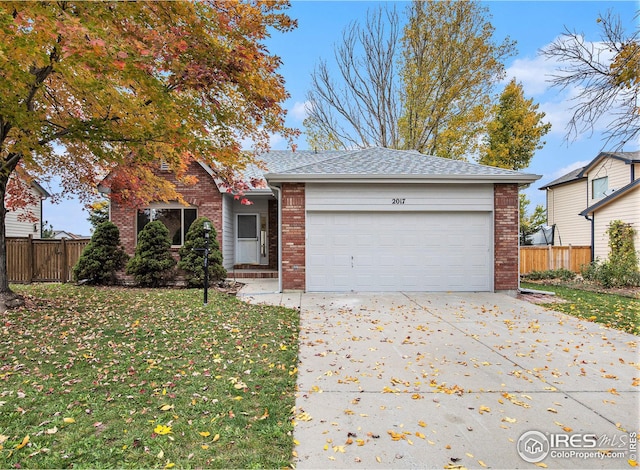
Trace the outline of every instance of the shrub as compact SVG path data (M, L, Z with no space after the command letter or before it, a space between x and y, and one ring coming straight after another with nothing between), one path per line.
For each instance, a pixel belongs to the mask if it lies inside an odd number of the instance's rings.
M640 273L636 270L631 269L623 264L616 264L610 261L603 261L597 260L587 265L583 266L581 273L584 279L595 282L606 288L617 287L631 287L640 286Z
M148 223L138 235L138 242L134 256L127 264L126 270L127 274L133 275L136 281L143 286L156 287L163 284L171 275L171 270L175 266L176 262L173 258L170 251L171 243L169 236L169 231L163 223L159 221L153 221Z
M635 230L630 225L618 220L610 222L607 232L609 236L609 259L603 262L597 260L588 265L583 267L582 274L585 279L597 282L606 288L615 287L627 287L640 286L640 272L638 268L638 257L635 250L634 241Z
M88 283L102 285L115 283L115 273L124 267L128 259L128 256L120 244L120 239L119 230L116 225L109 221L98 224L89 244L85 248L73 269L73 278L77 281L86 279Z
M188 231L184 245L179 249L180 259L177 267L187 272L187 280L190 287L204 287L204 249L206 244L203 227L205 222L210 222L206 217L200 217L193 222ZM226 271L222 265L222 256L217 238L217 233L213 226L209 236L209 263L208 267L209 275L209 281L214 281L224 279L227 275Z
M538 271L534 271L530 273L523 276L524 279L533 280L547 280L556 279L564 281L568 281L572 280L576 277L576 273L572 271L562 268L554 270Z

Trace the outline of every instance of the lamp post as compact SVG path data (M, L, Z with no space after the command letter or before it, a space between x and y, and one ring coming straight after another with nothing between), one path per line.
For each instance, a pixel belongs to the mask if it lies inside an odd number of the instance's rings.
M209 239L211 228L212 228L210 222L205 221L203 225L204 235L205 239L204 258L204 305L206 306L208 303L208 293L209 279L208 266L209 262L208 258L209 254Z

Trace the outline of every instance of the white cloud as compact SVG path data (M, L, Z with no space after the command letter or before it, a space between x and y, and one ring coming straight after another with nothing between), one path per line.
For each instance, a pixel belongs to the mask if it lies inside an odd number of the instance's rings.
M308 116L311 105L309 101L300 102L298 101L294 103L293 107L290 111L291 116L297 120L301 122Z
M579 161L574 162L569 165L559 169L550 175L548 179L552 181L572 171L585 166L591 161L589 160L585 160Z
M506 74L505 83L509 81L513 78L518 82L522 83L524 91L526 96L535 96L542 95L548 91L550 78L557 68L557 63L553 61L548 60L541 56L537 56L534 58L515 59L511 66L506 69Z

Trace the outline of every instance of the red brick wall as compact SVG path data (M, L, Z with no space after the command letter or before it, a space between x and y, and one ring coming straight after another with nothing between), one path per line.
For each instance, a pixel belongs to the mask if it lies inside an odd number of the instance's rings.
M519 236L518 231L519 217L518 188L517 184L494 184L494 287L495 291L516 290L518 286L519 271L518 267L519 259Z
M188 174L198 177L198 183L192 186L183 185L177 181L174 174L170 172L159 172L164 177L175 185L177 189L188 203L198 208L198 217L203 216L209 218L217 232L218 241L222 247L222 196L213 179L198 163L193 162L189 168ZM133 255L135 251L136 239L136 210L113 202L110 209L110 220L118 226L122 243L127 253Z
M282 222L282 288L289 290L305 290L305 231L306 227L305 216L305 183L283 183L282 188L282 208L281 212Z

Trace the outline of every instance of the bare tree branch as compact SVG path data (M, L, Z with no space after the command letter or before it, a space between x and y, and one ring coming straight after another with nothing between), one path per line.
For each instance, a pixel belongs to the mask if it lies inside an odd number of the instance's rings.
M393 148L398 146L399 140L397 124L399 115L396 66L397 62L397 45L400 31L398 15L395 9L389 10L381 8L369 12L364 27L353 22L343 34L342 43L336 47L335 58L339 73L344 82L341 87L333 80L326 62L322 61L312 73L312 85L308 98L312 105L308 122L313 125L315 132L335 140L336 145L342 148L380 146Z
M640 78L640 47L637 30L627 38L619 17L609 12L598 20L602 26L601 42L588 42L581 34L567 29L556 41L540 52L544 56L557 61L561 64L550 80L552 86L562 90L573 88L578 90L578 94L573 97L572 116L568 124L566 140L574 140L581 134L587 132L592 134L597 123L608 118L605 145L613 145L615 150L619 150L629 143L637 144L640 137L640 110L639 106Z

